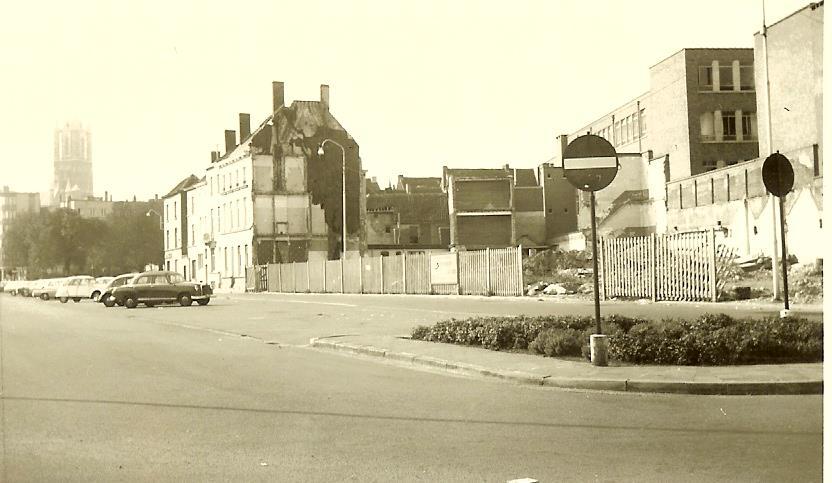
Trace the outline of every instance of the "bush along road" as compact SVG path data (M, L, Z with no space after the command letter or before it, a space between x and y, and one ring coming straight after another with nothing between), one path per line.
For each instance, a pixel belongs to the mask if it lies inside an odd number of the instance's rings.
M733 318L724 314L705 314L692 320L665 319L658 321L618 316L607 316L602 321L602 332L609 336L610 349L609 354L612 359L624 363L670 365L721 365L820 362L823 356L823 323L797 317ZM461 320L453 319L442 321L430 326L416 326L411 333L412 339L482 347L487 349L521 351L552 357L583 357L589 359L589 337L594 331L594 319L590 317L477 317Z

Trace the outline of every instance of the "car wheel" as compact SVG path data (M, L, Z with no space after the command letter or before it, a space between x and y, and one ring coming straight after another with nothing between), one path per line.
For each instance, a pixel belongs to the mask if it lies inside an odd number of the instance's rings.
M63 303L67 303L69 299L67 298L69 297L62 297L64 296L60 297L60 302Z
M210 299L206 298L207 299L203 299L197 300L197 303L201 306L205 306L209 304Z
M181 306L189 306L192 304L192 300L189 294L181 294L178 300Z
M80 302L81 298L79 297L74 297L73 300L73 302L77 303Z
M45 293L44 293L40 295L41 300L43 300L45 301L49 299L49 295Z
M98 291L94 291L91 295L91 297L90 298L95 301L98 301L100 296L100 292Z
M104 306L109 308L113 307L116 303L116 301L113 297L109 295L105 295L103 302Z
M137 308L138 302L132 294L131 296L127 296L124 300L124 306L129 309Z

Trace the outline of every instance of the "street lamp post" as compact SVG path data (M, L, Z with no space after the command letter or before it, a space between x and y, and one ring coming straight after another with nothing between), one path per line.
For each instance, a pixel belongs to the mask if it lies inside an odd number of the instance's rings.
M346 172L345 149L340 143L328 138L322 141L318 149L318 154L323 156L324 152L323 148L326 143L331 143L340 148L342 156L342 252L341 256L342 262L346 255L347 232L346 223Z

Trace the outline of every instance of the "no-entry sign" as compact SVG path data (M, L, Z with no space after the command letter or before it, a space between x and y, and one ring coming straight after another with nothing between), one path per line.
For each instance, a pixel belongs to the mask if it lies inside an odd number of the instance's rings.
M775 196L781 197L790 192L794 184L794 171L790 161L787 157L777 152L767 157L763 164L761 172L764 184L768 191Z
M617 154L613 146L605 139L596 135L587 134L579 137L572 141L565 149L563 155L563 164L564 174L568 181L579 190L595 192L602 189L609 185L618 173L619 165Z

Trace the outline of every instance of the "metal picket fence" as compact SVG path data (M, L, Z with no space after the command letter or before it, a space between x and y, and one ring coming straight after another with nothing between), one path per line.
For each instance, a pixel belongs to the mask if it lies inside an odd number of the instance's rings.
M717 301L717 249L714 230L640 237L600 238L600 269L602 294L604 298L620 297L649 298L653 300L690 301Z

